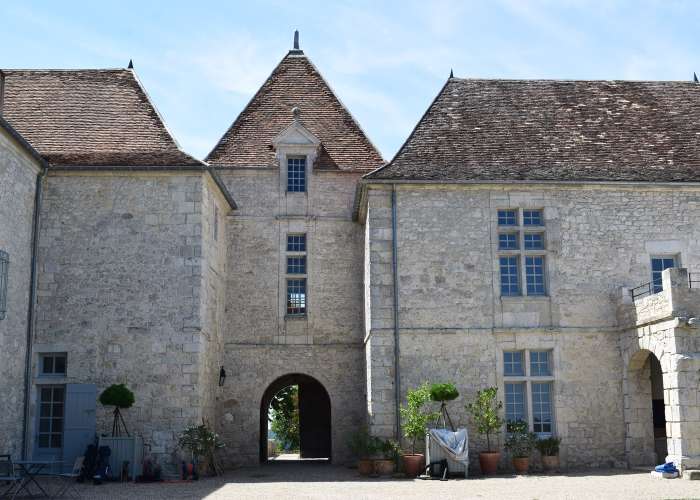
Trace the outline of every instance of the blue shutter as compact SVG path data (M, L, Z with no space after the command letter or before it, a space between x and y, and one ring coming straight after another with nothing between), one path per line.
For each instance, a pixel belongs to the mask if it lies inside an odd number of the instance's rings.
M66 396L64 428L63 468L65 472L71 472L76 458L83 455L87 446L95 441L96 429L96 407L97 393L95 384L66 384Z

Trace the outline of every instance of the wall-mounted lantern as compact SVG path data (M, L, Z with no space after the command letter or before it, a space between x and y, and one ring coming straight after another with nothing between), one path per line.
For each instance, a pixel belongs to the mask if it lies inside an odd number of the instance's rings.
M224 384L226 377L226 372L223 366L221 366L219 376L219 380L218 384L221 388Z

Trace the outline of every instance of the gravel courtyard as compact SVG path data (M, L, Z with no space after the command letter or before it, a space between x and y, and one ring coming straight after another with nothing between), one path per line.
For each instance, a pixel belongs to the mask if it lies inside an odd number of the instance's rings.
M661 499L700 498L700 481L652 479L646 472L583 470L559 475L501 476L487 478L457 479L446 482L398 479L369 479L359 477L355 470L331 465L279 463L256 468L246 468L227 473L224 477L207 479L190 483L166 483L152 484L112 483L99 486L77 485L82 498L129 499L276 499L383 499L387 498L490 499Z

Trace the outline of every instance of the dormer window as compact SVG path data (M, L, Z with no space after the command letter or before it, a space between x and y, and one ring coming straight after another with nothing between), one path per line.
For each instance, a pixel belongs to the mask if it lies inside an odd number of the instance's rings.
M287 157L287 192L298 192L302 193L306 191L306 157Z

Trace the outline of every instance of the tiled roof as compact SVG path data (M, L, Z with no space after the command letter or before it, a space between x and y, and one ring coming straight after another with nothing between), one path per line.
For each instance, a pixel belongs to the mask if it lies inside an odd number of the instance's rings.
M52 165L100 166L202 166L201 162L181 151L147 96L132 70L126 69L108 70L5 70L5 89L3 116Z
M206 160L217 167L276 167L275 154L271 141L293 121L292 108L299 107L300 119L304 126L321 140L322 148L317 162L320 169L369 171L384 164L382 157L365 135L357 123L335 95L315 67L301 51L293 50L282 60L209 155Z
M636 181L663 182L700 181L700 85L690 82L483 80L450 78L395 157L387 166L364 176L368 179L442 181L508 181L517 180L550 181Z

